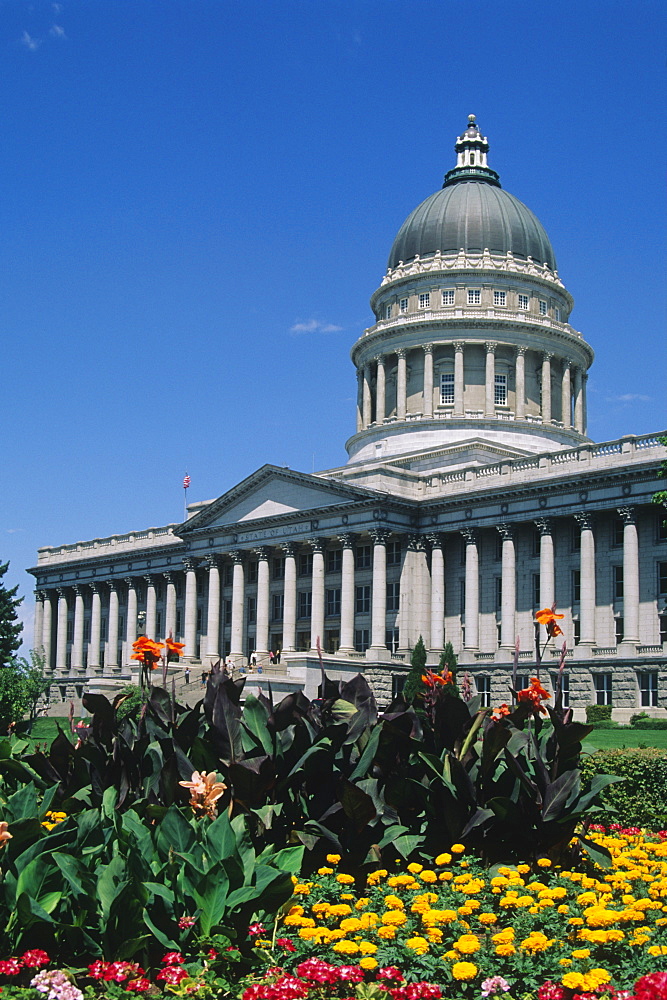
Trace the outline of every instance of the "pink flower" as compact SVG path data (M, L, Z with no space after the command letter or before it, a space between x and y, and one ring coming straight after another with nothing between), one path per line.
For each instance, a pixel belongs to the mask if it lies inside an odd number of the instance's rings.
M488 978L482 983L481 990L483 997L487 997L500 991L505 992L509 991L510 987L509 983L501 976L495 976Z
M97 960L88 966L88 968L90 977L96 979L102 979L110 963L101 960Z
M248 932L251 937L255 937L267 934L263 924L259 923L252 923L248 928Z
M178 925L180 929L186 929L190 928L195 925L196 921L195 917L187 916L183 916L178 920Z
M641 977L635 984L634 990L635 994L635 1000L667 1000L667 972L656 972Z
M342 966L337 969L338 980L343 981L361 982L364 978L364 970L358 966Z
M175 965L182 964L184 960L183 955L179 952L169 952L162 958L162 963L166 965Z
M538 989L538 1000L561 1000L564 996L564 988L558 984L548 981Z
M13 957L4 961L0 961L0 974L11 976L18 974L23 966L23 962L19 958Z
M376 973L376 978L381 979L399 981L403 981L404 977L401 971L396 967L390 966L379 968Z
M48 955L45 951L38 949L33 949L28 951L27 951L22 955L21 960L26 967L38 968L49 963L50 959Z
M129 981L126 985L126 990L136 992L146 992L151 986L150 980L144 977L140 977Z
M304 979L326 984L335 983L338 979L338 971L336 967L316 958L310 958L296 967L296 974Z
M296 949L291 939L287 938L278 938L276 941L276 945L284 950L288 952L295 952Z
M388 991L393 1000L440 1000L442 993L441 989L437 986L421 982L423 983L412 983L405 986L392 989Z
M188 973L186 969L180 966L172 965L168 965L158 973L156 977L157 980L163 980L170 985L178 985L183 979L188 977Z

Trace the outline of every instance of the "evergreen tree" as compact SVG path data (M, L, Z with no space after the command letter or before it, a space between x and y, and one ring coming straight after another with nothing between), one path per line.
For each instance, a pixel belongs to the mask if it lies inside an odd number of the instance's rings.
M7 571L9 563L0 564L0 667L5 667L11 662L20 645L23 626L18 617L17 609L24 599L16 597L18 586L10 589L2 586L2 579Z
M411 669L407 677L403 690L403 697L408 705L412 704L423 688L422 676L425 670L427 656L425 646L421 634L411 654Z
M457 658L452 646L451 642L447 642L440 657L438 669L441 674L448 669L454 677L453 686L447 686L447 692L459 696L459 690L456 682Z

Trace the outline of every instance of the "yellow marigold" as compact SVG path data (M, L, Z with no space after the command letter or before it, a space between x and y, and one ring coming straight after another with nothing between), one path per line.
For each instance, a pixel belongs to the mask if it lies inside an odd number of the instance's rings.
M462 981L468 981L473 979L477 976L478 970L476 964L469 962L456 962L452 967L452 974L455 979Z
M653 957L659 957L667 955L667 945L651 945L647 950L648 954Z
M572 989L582 988L584 985L584 978L581 973L573 972L567 972L562 978L561 982L563 986Z
M379 869L368 875L366 880L368 885L377 885L382 879L387 877L388 871L383 869Z
M408 921L405 913L399 910L385 911L381 916L382 923L386 925L397 926L402 926Z
M492 925L496 923L498 918L496 914L489 912L484 912L477 915L481 924L486 925Z
M423 870L423 866L421 864L413 862L407 866L407 871L414 875L419 874Z
M355 942L346 940L340 940L333 945L333 950L340 954L349 955L357 954L359 951L359 947Z
M597 990L602 986L611 981L611 975L607 970L600 968L594 968L584 975L584 989L592 991L593 990Z
M298 933L300 938L304 940L311 940L317 943L327 943L330 939L331 933L328 928L316 927L302 927Z
M426 954L429 950L429 941L425 938L418 935L408 939L405 943L405 947L415 952L420 955Z
M333 868L326 867L322 867L317 870L318 874L322 876L326 875L333 874Z
M402 910L405 909L405 905L402 899L394 894L389 894L385 896L384 903L385 907L389 909L398 909Z
M437 944L441 944L443 939L443 933L438 927L430 926L426 930L426 935L429 941Z
M516 951L515 947L510 943L503 943L496 946L495 953L499 956L506 957L514 955Z
M378 962L373 958L368 956L361 959L358 965L363 969L367 971L372 971L378 967Z
M291 906L288 912L290 916L295 915L303 915L305 911L303 906L299 905L300 904L296 904Z
M561 966L568 967L572 965L572 959L564 958L563 958L558 961Z
M368 897L360 897L355 904L355 909L360 910L365 909L369 902L370 901Z
M538 858L537 863L538 867L546 869L552 867L552 862L547 858Z
M419 875L420 880L428 884L432 884L437 882L438 878L437 874L433 871L428 869L424 869Z
M428 926L442 923L446 924L451 923L457 919L457 912L452 909L446 909L442 910L436 909L431 909L422 915L422 922Z
M336 876L336 880L339 884L344 885L350 885L354 884L355 878L350 875L345 873L341 873Z
M577 959L582 959L589 958L591 953L589 949L576 949L571 952L572 958Z
M520 946L522 950L532 953L536 953L544 951L554 943L554 939L548 939L544 933L539 931L533 931L528 937L521 942Z
M384 940L393 940L396 935L396 931L394 927L386 925L383 925L378 928L377 932L377 936Z
M463 854L465 851L465 846L459 843L457 843L452 845L450 849L452 854Z
M296 895L309 895L311 890L312 883L298 883L294 885L293 892Z
M341 856L337 854L326 854L326 860L329 864L334 865L338 864L341 860Z
M459 890L466 894L475 894L481 891L484 887L483 881L477 879L472 879L466 884L460 887L462 888Z
M519 865L518 865L516 870L520 874L526 874L530 872L530 866L526 864L521 864Z
M360 918L362 929L374 928L380 920L380 916L376 913L371 911L362 914Z
M515 935L514 927L509 927L504 929L491 936L494 943L502 943L513 940Z
M343 900L354 900L354 894L350 893L341 893L340 895L340 899Z
M454 950L449 950L443 954L442 959L445 960L454 961L458 960L459 956L458 952Z
M443 882L447 882L453 880L453 873L448 871L440 873L438 877L439 881Z
M362 954L367 955L373 955L377 950L377 946L371 942L363 940L359 944L359 949Z
M473 954L480 950L481 944L476 935L472 934L465 934L460 936L458 940L454 944L454 948L459 952L463 954Z
M438 855L435 859L436 865L445 865L450 863L452 859L452 854L445 852Z
M460 916L470 916L473 912L472 908L467 905L462 905L464 906L459 907L457 911Z
M347 933L352 933L358 930L362 929L362 923L360 919L356 917L347 917L340 922L340 929L345 931Z
M352 909L349 904L345 903L329 905L329 915L338 917L342 916L346 916L352 913Z

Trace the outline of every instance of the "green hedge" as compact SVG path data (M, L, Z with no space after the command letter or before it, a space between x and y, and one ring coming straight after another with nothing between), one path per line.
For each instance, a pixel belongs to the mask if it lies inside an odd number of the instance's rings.
M612 710L612 705L591 705L586 707L586 721L590 724L611 720Z
M618 812L601 814L598 821L603 823L618 822L626 826L636 826L659 830L667 827L667 752L654 748L640 749L618 749L600 750L588 756L582 756L582 770L584 778L590 779L595 774L613 774L626 778L624 782L614 784L605 790L602 797L605 804Z

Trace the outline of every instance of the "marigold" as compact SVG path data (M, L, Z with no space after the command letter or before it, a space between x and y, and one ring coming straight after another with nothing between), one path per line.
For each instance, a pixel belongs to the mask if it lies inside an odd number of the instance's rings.
M469 962L457 962L452 967L452 974L455 979L462 981L468 981L473 979L477 976L478 970L476 964Z
M344 885L349 885L354 884L355 880L353 876L345 873L341 873L336 876L336 880L339 884Z
M366 971L372 971L378 967L378 963L373 957L367 956L361 959L359 963L360 967Z

